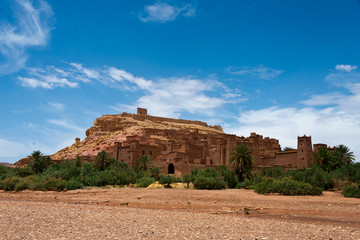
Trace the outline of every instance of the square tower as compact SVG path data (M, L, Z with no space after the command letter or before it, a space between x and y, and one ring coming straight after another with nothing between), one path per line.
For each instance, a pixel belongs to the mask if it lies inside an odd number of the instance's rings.
M137 115L147 115L147 109L143 108L137 108Z

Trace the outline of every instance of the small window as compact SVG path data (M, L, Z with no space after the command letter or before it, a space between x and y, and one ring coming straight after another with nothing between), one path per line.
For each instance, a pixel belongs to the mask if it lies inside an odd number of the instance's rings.
M152 151L150 151L150 155L152 155Z
M304 160L304 157L301 159Z
M145 155L145 151L142 151L142 154Z

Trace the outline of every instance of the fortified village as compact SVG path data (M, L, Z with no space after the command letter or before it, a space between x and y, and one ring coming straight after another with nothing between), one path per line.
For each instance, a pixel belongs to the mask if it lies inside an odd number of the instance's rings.
M151 116L147 114L147 109L137 108L137 114L124 113L116 115L104 115L96 120L93 126L86 131L86 137L82 142L78 137L72 146L63 149L50 157L55 161L61 161L78 157L86 161L93 161L98 153L104 150L119 161L124 161L132 167L140 155L149 155L154 162L156 167L160 168L162 174L174 174L180 176L190 173L191 169L196 168L214 167L222 165L228 165L230 155L238 144L246 144L250 146L254 160L254 167L257 169L281 166L287 169L310 167L313 162L313 152L322 147L328 147L324 144L312 144L310 135L298 137L297 149L290 149L282 151L278 140L253 133L248 137L241 137L224 133L219 125L211 126L204 122ZM19 160L19 165L25 161Z

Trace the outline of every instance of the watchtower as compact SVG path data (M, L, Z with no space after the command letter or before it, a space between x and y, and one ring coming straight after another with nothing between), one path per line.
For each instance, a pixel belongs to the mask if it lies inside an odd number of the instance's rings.
M307 136L305 135L301 137L298 136L297 156L297 161L295 165L298 167L310 167L313 162L313 152L312 145L311 136Z
M137 108L137 115L147 115L147 109L143 108Z

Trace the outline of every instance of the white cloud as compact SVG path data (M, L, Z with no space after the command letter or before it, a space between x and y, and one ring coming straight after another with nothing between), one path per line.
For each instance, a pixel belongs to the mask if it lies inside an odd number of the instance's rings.
M124 70L106 66L101 69L86 68L77 63L71 63L62 68L51 66L43 68L34 68L28 69L29 77L18 77L23 87L52 89L56 87L76 87L81 84L90 83L96 81L109 87L113 87L128 91L142 90L145 93L134 104L127 106L120 104L113 107L115 110L134 109L138 106L148 107L149 111L161 116L176 117L180 116L180 112L185 111L191 113L203 113L209 115L214 114L214 109L218 108L224 104L241 102L246 100L237 89L230 89L220 82L212 80L201 80L191 77L183 77L149 80L135 75Z
M2 158L17 157L22 155L27 154L29 155L31 150L29 147L22 143L10 141L5 139L0 139L0 157Z
M215 110L227 103L231 103L235 99L240 97L240 93L233 93L229 90L222 87L222 85L215 81L206 81L190 78L170 78L168 79L161 79L152 83L152 85L145 94L145 95L139 98L134 105L129 105L119 104L113 107L116 111L132 110L139 106L147 108L150 114L155 113L159 116L173 117L176 118L180 116L181 112L188 112L193 114L197 113L209 115L215 115ZM224 92L224 94L228 94L227 98L221 97L213 97L211 93L218 93L214 95L222 96L218 92Z
M27 77L18 76L18 79L23 87L36 88L53 89L59 87L66 87L73 88L77 87L82 83L88 84L96 81L110 87L119 88L126 90L131 90L133 91L139 88L142 89L150 89L152 82L141 77L137 77L130 73L124 70L111 67L104 67L100 69L88 68L83 67L82 64L76 63L70 63L61 68L52 66L47 66L43 68L27 68Z
M345 98L346 98L346 95L341 94L337 93L328 93L330 94L318 95L314 95L310 97L310 99L305 100L300 103L310 106L322 106L338 104Z
M350 72L358 68L356 67L358 66L352 65L347 65L341 64L337 64L335 67L335 69L339 71Z
M63 119L48 119L47 121L52 124L55 125L62 127L66 129L75 131L82 134L83 132L84 134L85 129L79 127L75 125L70 123L67 121Z
M195 14L195 8L192 4L188 4L181 7L169 5L169 4L159 1L157 2L156 2L152 5L145 6L143 12L140 14L139 19L144 22L156 22L163 23L169 21L174 21L178 15L182 15L186 17L194 16Z
M47 109L51 111L60 112L64 111L65 109L65 108L64 104L56 102L48 102L48 104L46 108Z
M52 89L58 87L68 87L73 88L78 87L78 83L69 81L65 78L59 78L55 76L43 76L43 77L39 79L31 78L18 77L23 87L37 88Z
M235 67L229 67L226 69L230 74L242 76L265 80L270 80L276 78L281 74L283 73L283 70L277 70L270 67L262 66L264 65L258 65L260 66L253 67L249 66Z
M360 147L358 144L358 137L360 134L360 111L359 107L360 101L360 83L345 84L346 93L329 93L321 95L314 95L307 99L301 102L308 106L300 108L280 108L276 106L257 110L243 111L238 119L239 127L227 127L226 131L240 135L247 135L251 132L256 132L263 135L278 138L282 146L287 146L296 147L296 136L307 135L312 135L314 143L322 142L331 145L345 144L351 148L357 156L360 156Z
M6 22L1 23L0 28L0 53L4 58L6 62L0 63L0 75L4 75L21 69L26 64L27 57L25 52L27 48L32 47L44 46L47 44L50 30L49 21L53 13L51 8L45 1L39 0L37 8L33 6L32 1L26 0L16 0L18 7L14 14L17 21L17 25L12 25Z
M127 81L136 84L139 88L144 89L148 89L152 86L152 82L144 79L145 78L139 77L135 77L134 75L123 70L112 67L110 67L108 71L109 76L116 81Z

